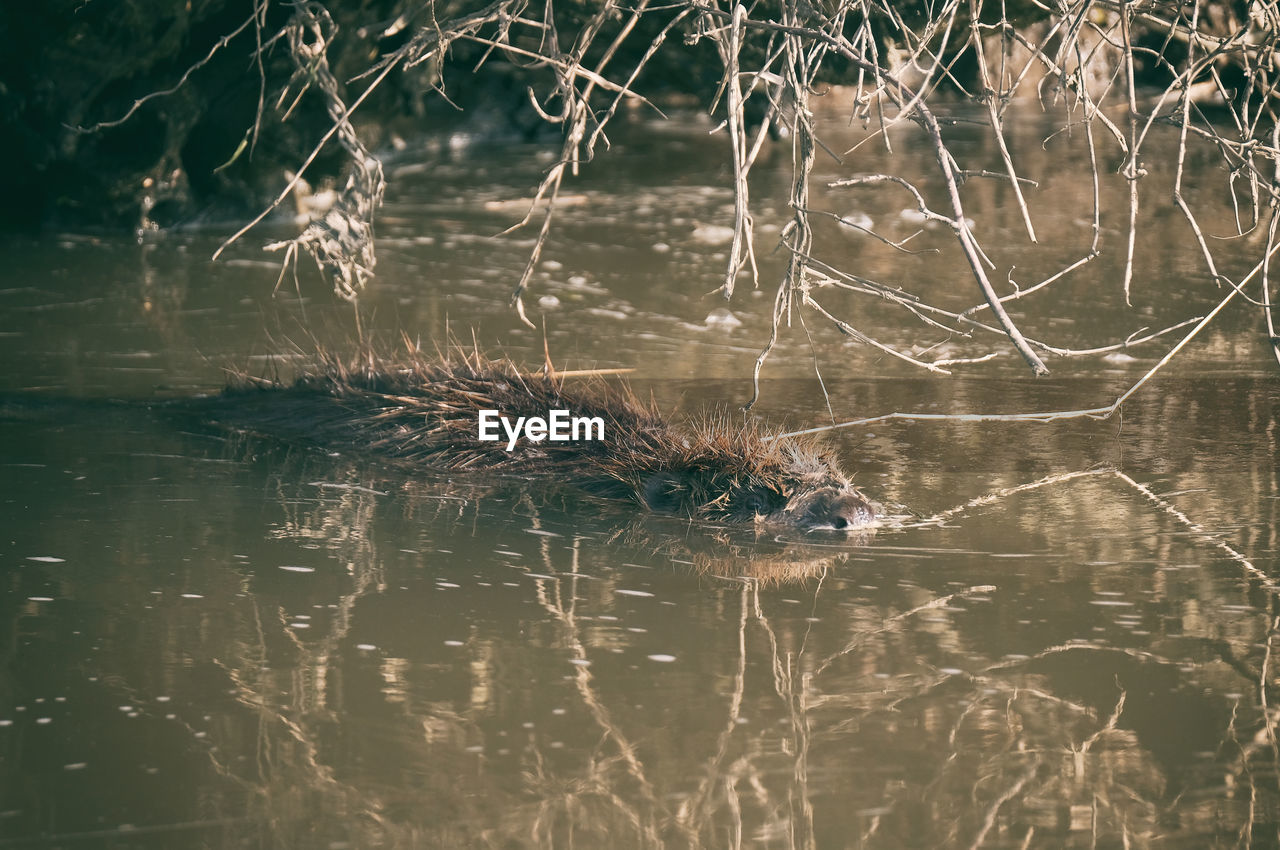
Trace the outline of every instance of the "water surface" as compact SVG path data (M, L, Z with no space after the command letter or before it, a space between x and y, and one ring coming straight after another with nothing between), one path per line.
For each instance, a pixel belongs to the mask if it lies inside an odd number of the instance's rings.
M287 376L301 349L352 346L354 319L304 267L300 291L250 242L235 247L226 263L207 260L227 228L208 225L145 242L76 233L5 244L0 310L0 389L46 400L13 404L0 422L0 847L1240 847L1280 842L1274 712L1278 602L1277 380L1248 311L1229 312L1113 419L1041 423L885 422L833 432L837 454L890 518L872 534L846 538L699 527L593 501L561 483L409 474L382 463L207 428L144 402L217 391L227 368ZM637 126L575 184L528 297L558 365L635 366L635 385L672 410L734 409L750 396L750 365L767 334L771 296L743 289L729 306L740 326L708 321L727 248L707 229L733 208L717 139L697 124L662 133L681 156L655 154L651 127ZM363 332L438 344L451 332L536 366L544 335L521 327L505 304L532 237L492 238L515 219L547 159L543 152L454 145L402 153L381 227L379 278L361 303ZM812 325L814 345L796 329L770 359L759 413L782 429L899 411L963 413L1077 409L1109 403L1157 361L1173 338L1109 356L1050 361L1052 376L1036 381L1011 353L946 378L927 374ZM1173 217L1146 242L1132 308L1122 306L1113 254L1017 316L1030 334L1084 349L1203 313L1219 299ZM962 310L979 300L945 234L923 232L919 243L943 252L905 255L830 226L819 231L823 256ZM1082 247L1019 248L1016 215L995 188L971 194L981 233L1029 280ZM972 344L923 332L885 304L832 295L832 303L888 344ZM784 224L787 150L779 145L757 188L761 246ZM1064 175L1035 212L1045 228L1077 233L1086 195ZM901 198L831 192L820 203L902 232ZM1023 157L1041 157L1036 126L1027 126ZM762 275L771 286L782 266L763 250ZM850 169L822 160L833 179ZM969 154L991 156L975 136Z

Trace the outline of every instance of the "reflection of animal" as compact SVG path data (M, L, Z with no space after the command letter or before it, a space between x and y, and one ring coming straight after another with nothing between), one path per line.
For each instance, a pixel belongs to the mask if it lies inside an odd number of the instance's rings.
M456 355L453 359L390 364L370 358L354 367L326 361L321 369L288 385L249 380L210 401L211 416L224 424L328 447L368 452L421 466L452 470L494 470L546 475L607 497L630 499L653 510L718 521L771 523L807 530L847 530L866 526L876 519L872 506L851 484L830 454L811 442L771 441L752 426L735 426L725 419L711 419L682 428L667 424L652 405L643 403L623 386L596 380L570 386L562 376L522 373L511 362ZM481 441L478 436L480 410L495 410L513 422L519 417L547 417L551 411L566 410L571 417L598 418L604 423L603 439L520 441L508 452L507 439Z

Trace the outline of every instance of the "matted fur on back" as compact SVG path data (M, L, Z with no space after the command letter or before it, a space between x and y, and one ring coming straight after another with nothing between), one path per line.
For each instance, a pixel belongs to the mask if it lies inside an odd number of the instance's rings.
M629 499L654 510L729 521L772 520L800 526L843 529L870 523L875 514L827 450L809 441L768 440L754 424L736 424L721 414L681 426L669 424L653 405L639 400L624 383L596 378L580 379L520 371L512 362L456 353L436 359L387 360L367 355L351 364L324 357L316 368L288 384L242 378L223 394L220 419L234 426L325 447L374 454L420 466L444 470L492 470L549 475L604 496ZM521 441L508 452L508 440L481 441L478 436L481 410L492 410L514 422L519 417L547 417L551 411L564 410L574 417L601 419L604 439Z

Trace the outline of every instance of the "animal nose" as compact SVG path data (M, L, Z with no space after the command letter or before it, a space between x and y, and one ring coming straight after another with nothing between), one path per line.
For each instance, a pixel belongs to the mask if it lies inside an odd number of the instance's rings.
M874 519L874 512L866 501L856 496L847 495L834 500L830 506L830 524L833 529L842 531L868 524Z

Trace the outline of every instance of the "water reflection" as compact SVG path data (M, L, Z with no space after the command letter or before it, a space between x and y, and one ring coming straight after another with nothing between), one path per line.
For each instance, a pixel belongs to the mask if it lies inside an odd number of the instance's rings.
M1196 486L1250 457L1206 458L1193 446L1229 430L1265 453L1271 426L1260 410L1187 405L1191 391L1139 404L1132 421L1169 420L1190 441L1185 453L1156 429L1118 433L1126 459L1151 468L1158 445L1166 468L1141 481L1108 465L1031 478L1014 460L1027 454L987 448L988 472L947 461L974 455L963 427L946 432L948 452L908 425L863 448L897 469L932 445L931 473L951 508L905 517L864 540L763 540L663 519L638 520L625 509L527 482L423 479L372 464L213 434L179 432L163 417L124 415L91 425L5 422L3 461L15 511L0 602L7 670L0 701L4 837L107 835L108 846L530 846L690 847L1244 845L1275 833L1276 755L1270 729L1275 621L1275 502ZM922 481L882 477L891 494L929 491ZM1038 451L1071 463L1071 433ZM1211 502L1241 530L1224 536Z
M1279 394L1244 311L1223 317L1113 420L1007 424L887 422L834 434L841 459L893 518L867 538L763 537L635 514L547 483L413 476L363 460L250 441L120 405L50 403L40 415L0 418L0 846L217 847L1242 847L1280 844L1275 645L1280 547ZM312 278L271 298L279 270L246 243L224 264L205 263L223 234L196 230L145 244L75 234L0 246L14 284L0 290L2 388L98 397L175 397L218 388L224 367L287 374L292 340L341 351L357 333L352 314ZM719 151L701 128L680 130L680 163L620 132L608 167L586 167L534 279L556 364L637 366L636 387L670 409L740 405L768 320L768 299L744 290L731 306L698 298L723 278L716 226L731 204ZM541 363L544 339L511 318L505 299L527 256L528 234L497 240L547 163L532 150L463 150L398 162L403 178L381 221L379 279L362 300L364 331L437 340L448 326L527 363ZM899 411L961 413L1088 408L1111 402L1165 351L1158 342L1109 359L1052 362L1052 380L1029 381L1013 358L995 359L954 380L928 377L818 332L778 348L759 413L783 429ZM1107 253L1040 297L1043 336L1084 348L1185 319L1221 298L1181 284L1199 262L1176 216L1161 217L1151 196L1152 223L1131 311L1107 285L1121 261ZM893 252L826 218L816 223L823 258L963 310L975 300L948 254ZM1020 224L995 182L966 187L968 205L1004 270L1034 280L1088 244L1034 250L1001 241ZM1074 178L1072 150L1042 151L1037 140L1014 155L1054 158L1038 228L1074 226L1072 210L1091 208L1091 189ZM893 197L815 190L813 204L903 238L915 229ZM757 244L765 246L788 215L764 199L787 196L786 149L760 177ZM841 302L906 350L921 334L884 302ZM828 116L834 150L858 135ZM946 247L948 236L925 230L914 248ZM845 173L819 159L818 183Z

